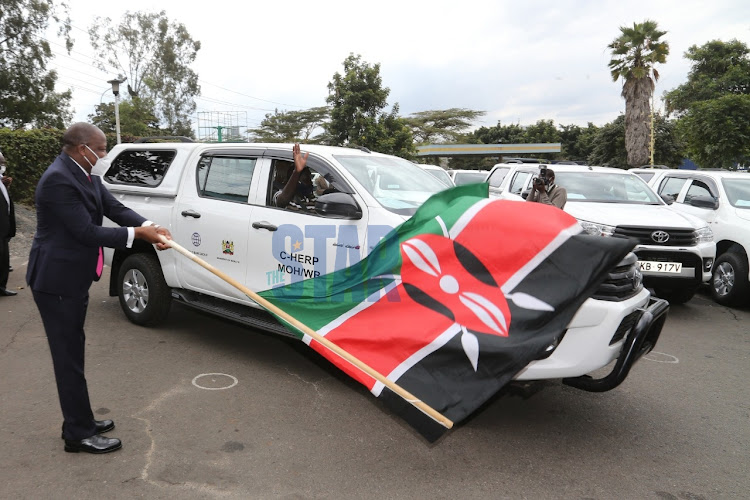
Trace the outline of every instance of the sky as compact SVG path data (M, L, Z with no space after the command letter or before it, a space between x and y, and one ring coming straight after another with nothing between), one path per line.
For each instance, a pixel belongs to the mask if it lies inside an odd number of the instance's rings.
M680 1L579 1L387 0L376 2L319 0L309 1L258 2L227 0L215 4L165 0L130 0L126 2L68 0L75 44L70 56L52 35L54 59L49 66L59 72L58 90L73 89L74 121L86 121L98 103L115 100L108 81L117 75L115 68L103 73L94 66L95 56L86 31L100 17L110 17L116 24L126 11L158 12L163 9L171 21L182 23L201 48L192 67L198 74L201 91L193 121L199 138L214 131L205 127L222 112L224 120L235 119L240 126L257 127L268 112L324 106L333 74L343 71L343 62L351 52L372 65L379 63L383 86L390 88L389 107L398 103L401 117L420 111L462 107L487 113L474 122L473 127L515 123L525 126L547 118L558 124L605 125L624 111L620 81L613 82L607 65L611 57L607 47L620 33L619 28L649 19L656 21L671 49L666 63L656 67L661 76L656 86L657 109L663 109L661 94L685 82L691 66L683 55L691 45L701 45L711 40L739 40L750 45L750 2L746 0Z

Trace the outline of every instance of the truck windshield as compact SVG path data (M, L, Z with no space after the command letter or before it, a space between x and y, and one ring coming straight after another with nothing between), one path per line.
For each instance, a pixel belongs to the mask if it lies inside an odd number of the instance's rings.
M596 172L556 172L555 183L567 189L567 198L569 202L629 203L634 204L653 204L660 205L664 203L641 178L633 174L627 174Z
M737 208L746 209L750 209L750 178L746 179L730 178L723 178L722 182L728 198L731 205Z
M432 195L445 189L444 184L421 168L406 160L397 157L389 156L362 155L352 156L334 155L335 159L385 208L390 211L402 215L413 215L418 207Z

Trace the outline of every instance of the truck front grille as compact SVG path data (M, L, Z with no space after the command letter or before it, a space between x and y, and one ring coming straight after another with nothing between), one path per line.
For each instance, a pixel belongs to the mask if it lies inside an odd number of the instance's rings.
M631 252L614 268L610 271L606 279L592 296L594 299L610 301L621 301L626 300L638 294L643 289L642 280L642 276L637 266L637 256Z
M642 245L677 246L697 246L697 239L695 233L692 229L659 228L651 227L621 226L617 226L615 230L615 235L619 235L635 239ZM663 242L665 233L668 237Z

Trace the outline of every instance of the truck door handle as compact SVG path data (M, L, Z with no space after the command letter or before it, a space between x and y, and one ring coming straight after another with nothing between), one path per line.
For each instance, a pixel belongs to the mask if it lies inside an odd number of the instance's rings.
M201 217L201 214L191 209L192 210L186 210L181 212L181 215L187 217L192 217L197 219Z
M266 229L273 232L277 230L278 228L277 226L264 221L262 222L256 222L252 223L252 227L258 229Z

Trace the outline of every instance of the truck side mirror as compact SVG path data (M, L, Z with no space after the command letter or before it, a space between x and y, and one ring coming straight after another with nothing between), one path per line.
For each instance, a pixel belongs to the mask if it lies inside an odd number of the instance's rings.
M362 211L356 201L351 194L339 192L320 195L315 202L315 210L317 214L328 217L340 219L358 220L362 218Z
M689 199L688 204L695 207L702 208L706 208L714 210L718 209L718 200L710 196L698 195L700 196L693 196Z

